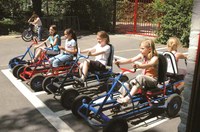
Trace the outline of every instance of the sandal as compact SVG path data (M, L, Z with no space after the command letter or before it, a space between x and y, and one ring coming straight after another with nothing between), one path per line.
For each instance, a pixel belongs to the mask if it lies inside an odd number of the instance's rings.
M127 96L123 98L119 98L118 97L117 102L121 104L126 104L131 103L131 99Z

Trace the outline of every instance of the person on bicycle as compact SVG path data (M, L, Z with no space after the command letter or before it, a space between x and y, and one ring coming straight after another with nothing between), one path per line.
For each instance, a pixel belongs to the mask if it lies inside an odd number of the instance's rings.
M60 51L59 47L61 44L61 39L59 35L57 34L57 30L56 25L51 25L49 29L49 32L50 36L43 42L35 46L36 51L35 58L31 61L32 63L37 61L42 51L46 51L46 54L49 55L56 55L60 53ZM45 45L48 41L50 44L49 46Z
M41 41L42 41L42 22L38 15L35 13L33 13L33 14L29 20L27 21L31 24L35 26L34 27L36 30L38 34L38 40Z

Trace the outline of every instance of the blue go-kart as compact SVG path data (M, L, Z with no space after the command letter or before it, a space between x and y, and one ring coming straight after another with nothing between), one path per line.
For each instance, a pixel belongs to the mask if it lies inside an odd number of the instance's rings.
M175 117L178 113L182 104L182 100L180 96L175 91L173 86L177 82L173 83L166 83L167 75L166 77L167 69L167 60L163 55L159 54L159 61L158 82L158 86L153 88L142 86L146 88L140 90L135 96L131 96L129 90L124 83L119 79L124 76L122 75L126 72L134 73L135 72L124 68L120 68L122 72L116 77L111 79L113 81L112 86L108 92L94 99L92 99L86 95L81 95L77 96L72 104L72 112L77 118L82 118L88 122L92 126L99 127L103 127L103 132L111 132L109 131L118 132L124 132L128 131L128 126L127 121L131 120L134 116L140 116L141 114L151 112L151 111L160 109L165 110L169 117ZM117 99L120 95L119 91L115 91L115 85L120 84L124 88L131 99L131 102L125 106L117 102ZM110 114L114 112L114 115Z
M37 42L38 41L34 40L31 45L27 48L26 52L22 55L17 56L13 58L9 61L9 65L8 63L9 68L14 69L14 66L16 71L16 69L19 69L17 68L21 66L15 67L15 66L20 65L23 65L29 63L24 59L28 59L26 58L27 56L31 57L29 58L31 61L34 57L35 53L31 52L31 47L32 49L33 45L37 44Z

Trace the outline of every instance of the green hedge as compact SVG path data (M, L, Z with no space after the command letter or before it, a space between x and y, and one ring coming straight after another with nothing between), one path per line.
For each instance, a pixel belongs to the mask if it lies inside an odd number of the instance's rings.
M160 28L157 32L157 37L158 35L157 41L163 44L167 44L166 43L169 38L169 37L174 36L178 37L181 41L184 47L188 47L189 45L189 40L190 30L192 11L192 6L193 0L168 0L162 1L164 0L154 0L153 7L155 11L160 16L156 21L160 23Z

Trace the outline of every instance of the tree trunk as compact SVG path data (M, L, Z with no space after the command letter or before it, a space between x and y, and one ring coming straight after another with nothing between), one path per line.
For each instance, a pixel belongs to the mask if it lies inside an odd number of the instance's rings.
M41 9L42 1L43 0L32 0L33 6L33 11L35 11L35 13L41 17L42 15Z

